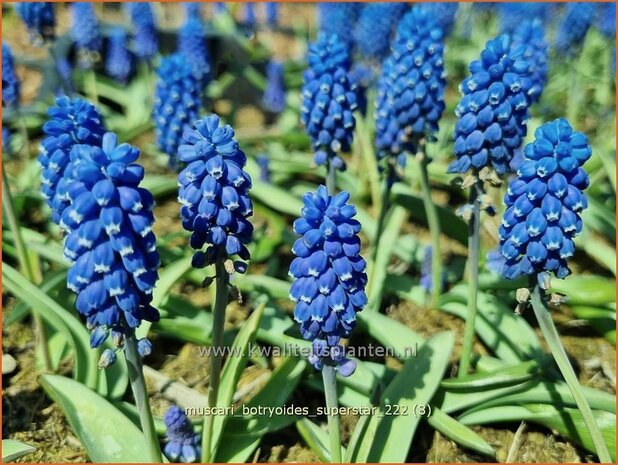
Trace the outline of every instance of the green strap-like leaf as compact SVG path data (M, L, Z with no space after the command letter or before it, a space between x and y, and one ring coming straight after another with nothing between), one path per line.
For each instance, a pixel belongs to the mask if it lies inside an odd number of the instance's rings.
M2 439L2 463L12 462L20 458L37 450L36 447L31 446L20 442L15 440L7 439L8 440Z

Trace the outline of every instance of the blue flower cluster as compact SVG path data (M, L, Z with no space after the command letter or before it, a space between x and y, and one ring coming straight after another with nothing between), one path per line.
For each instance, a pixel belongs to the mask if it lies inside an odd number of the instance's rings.
M610 39L616 36L616 2L608 2L606 3L597 3L595 23L600 32Z
M60 80L57 84L56 91L57 95L62 95L66 93L74 93L74 88L72 78L72 65L66 57L58 57L56 61L56 69Z
M156 87L154 101L153 117L155 125L155 134L157 146L170 157L170 165L175 166L177 152L182 140L183 131L197 119L201 104L201 84L195 76L191 67L183 54L177 53L162 59L157 71L159 77Z
M86 317L88 326L92 330L91 347L98 347L106 340L110 332L118 346L122 345L122 334L139 326L142 321L157 321L159 317L158 311L151 306L152 294L158 277L159 255L156 249L156 238L152 231L154 199L149 191L138 186L144 177L144 169L135 162L139 155L139 150L127 144L117 145L117 136L109 132L103 135L101 146L85 145L75 145L71 151L71 179L67 189L71 199L70 204L63 212L60 224L68 233L64 243L64 257L72 262L67 277L67 287L77 293L76 306L78 312ZM141 353L146 353L142 342Z
M248 194L252 184L251 179L245 171L246 157L234 137L234 130L228 125L220 126L220 118L215 114L194 122L193 129L187 129L184 134L184 144L179 147L178 159L188 165L179 173L179 191L178 200L182 204L181 211L182 226L191 233L190 246L197 250L193 257L193 267L202 268L217 261L237 256L241 259L234 262L236 272L245 273L247 266L244 261L249 260L250 255L246 246L251 240L253 227L247 218L253 214L253 206ZM202 251L206 244L208 249Z
M460 89L463 96L456 109L457 122L455 128L454 153L457 159L451 163L448 169L448 173L465 173L469 170L478 171L490 165L500 176L506 173L515 150L519 148L527 132L526 122L528 118L529 100L527 96L531 86L529 75L529 63L524 59L525 47L511 48L509 36L503 35L495 39L489 41L481 54L481 59L473 61L469 68L471 75L462 82Z
M405 152L416 153L420 139L425 138L431 139L438 130L438 122L445 107L443 97L445 85L445 75L443 59L443 48L442 29L433 19L433 14L424 8L413 8L401 21L398 27L396 37L392 45L392 53L384 63L382 74L378 83L378 95L376 101L376 142L378 159L388 156L397 157L399 164L405 165Z
M10 48L7 44L3 43L2 46L2 107L9 107L18 105L21 95L21 85L18 77L15 71L14 60L12 52Z
M353 35L356 22L363 8L363 4L356 2L317 2L319 32L330 35L335 34L349 47L354 46L354 39Z
M85 66L91 66L91 63L96 60L103 46L103 39L100 30L100 26L91 2L77 2L72 4L72 23L71 34L80 54L80 62Z
M193 16L187 19L179 31L178 38L178 51L184 55L186 60L189 64L196 79L204 86L211 75L211 62L206 39L206 32L202 20L198 17Z
M54 8L52 2L19 2L14 5L17 12L26 26L33 42L46 41L54 38L55 18Z
M562 53L572 52L583 43L588 30L593 22L595 14L595 3L581 2L575 2L566 4L566 10L564 16L558 28L556 40L556 49Z
M120 26L112 30L109 35L108 40L105 62L105 69L107 74L122 84L126 84L132 76L135 70L134 62L134 58L127 44L128 38L126 30Z
M196 461L201 455L200 436L194 432L193 426L183 410L176 406L171 406L164 415L164 421L166 428L167 443L164 448L164 452L170 461L174 462L191 463Z
M548 2L505 2L498 4L501 29L501 33L510 33L514 31L522 21L531 21L538 20L541 24L545 23L549 16L552 5Z
M100 146L102 137L105 132L101 116L95 107L88 102L79 98L70 99L64 95L56 99L56 105L48 110L49 119L43 126L43 131L47 136L40 143L40 153L38 159L41 166L42 176L41 191L52 211L51 219L59 225L64 211L74 198L77 192L72 190L72 170L69 166L73 147L79 144L86 144L92 146Z
M256 19L255 2L244 2L244 13L243 22L245 26L252 28L256 25Z
M420 7L426 10L434 20L442 29L444 37L450 35L456 22L456 18L459 4L456 2L425 2L420 5Z
M574 255L575 247L573 238L581 232L582 224L580 214L587 206L587 199L583 191L590 183L583 165L591 156L591 150L586 135L573 130L566 119L559 119L539 127L535 133L535 141L525 147L525 160L519 167L516 178L509 185L505 199L506 208L499 231L501 252L506 261L502 273L505 278L514 279L521 275L537 276L542 288L547 281L549 272L562 279L571 274L566 260Z
M268 64L266 70L266 75L267 81L266 88L263 95L262 104L265 110L276 115L282 113L286 105L286 97L284 81L284 74L283 63L273 59Z
M149 61L156 55L159 46L157 32L157 27L151 3L147 2L126 2L124 5L130 17L134 30L134 53L142 60Z
M265 2L266 14L266 21L268 26L272 28L276 27L278 23L279 19L279 14L280 4L277 2Z
M353 134L356 123L353 113L357 106L356 89L349 76L350 59L348 49L336 35L320 34L317 41L309 47L308 59L309 67L304 74L302 93L301 121L310 137L315 153L315 162L319 165L330 163L338 170L344 170L346 166L344 160L338 155L351 149Z
M363 57L369 60L380 62L385 58L389 51L392 36L396 25L407 7L406 3L394 2L389 3L369 3L362 9L355 28L354 33L355 44L357 49Z
M355 218L356 208L348 203L350 194L345 191L331 197L324 186L319 186L316 193L305 193L300 218L294 222L294 230L299 236L291 250L296 256L290 266L289 274L295 280L290 289L290 297L295 303L294 318L299 323L302 337L313 342L313 355L310 361L319 370L324 364L337 366L342 375L347 376L354 371L354 363L345 358L341 339L348 339L356 323L356 313L362 310L368 301L365 292L367 280L365 260L360 256L361 244L358 235L362 226Z
M202 18L202 2L183 2L185 12L185 16L186 20L193 18L201 20Z
M538 101L547 82L548 66L547 44L545 40L543 28L540 22L538 21L523 21L517 26L512 35L511 49L515 51L523 46L525 49L523 57L530 65L529 69L530 87L528 93L529 99L531 104Z

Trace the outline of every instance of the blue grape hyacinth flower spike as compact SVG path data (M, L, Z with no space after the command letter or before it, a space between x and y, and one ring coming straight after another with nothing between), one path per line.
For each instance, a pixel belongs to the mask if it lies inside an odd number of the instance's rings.
M353 113L357 106L356 88L349 75L350 62L349 51L337 35L320 34L317 41L309 47L308 59L309 67L304 74L302 93L301 120L311 140L315 153L314 159L317 165L331 164L336 170L344 170L346 166L341 154L350 151L356 123Z
M514 279L522 275L537 277L540 287L546 290L550 274L562 279L570 274L567 261L575 252L574 237L580 233L582 228L581 212L587 207L587 200L583 190L589 185L589 179L583 165L591 156L591 150L586 135L573 130L566 119L560 119L543 125L536 130L534 141L525 147L525 159L517 171L517 178L510 183L504 200L506 208L499 231L501 252L506 261L501 272L506 279Z
M517 51L522 45L525 49L523 57L529 64L529 77L531 81L528 93L531 104L538 101L547 82L548 70L548 46L544 36L544 30L539 20L533 21L523 21L516 27L512 35L511 49Z
M12 107L18 105L21 95L21 84L15 70L14 58L11 50L8 45L3 43L2 46L2 107Z
M201 456L200 436L195 433L193 426L183 410L176 406L171 406L166 412L164 416L164 423L166 427L166 435L167 443L164 447L164 452L168 459L173 462L190 463L194 462Z
M488 42L479 59L472 62L469 68L471 75L461 83L460 90L463 96L456 109L457 121L454 134L454 153L457 159L448 166L448 173L466 173L471 170L475 175L487 168L501 176L509 172L509 164L516 150L520 147L527 132L528 107L530 103L528 94L532 84L530 76L530 65L524 57L525 47L511 48L509 35L503 35Z
M594 20L596 3L580 2L567 3L563 19L558 28L555 45L557 50L563 54L574 54L582 44L591 25Z
M266 23L269 27L274 28L278 25L279 17L280 4L277 2L265 2Z
M207 44L205 27L201 19L194 16L188 18L179 31L178 36L178 51L184 55L186 60L189 64L195 77L199 80L202 86L206 84L211 74L211 64L210 55Z
M356 48L365 59L377 63L381 63L388 53L390 48L391 40L399 20L404 13L406 8L406 4L401 2L393 2L391 3L369 3L362 9L354 30L354 36Z
M420 6L428 12L434 19L443 32L443 36L449 36L453 30L456 22L459 3L457 2L423 2Z
M122 84L126 84L132 76L135 70L134 63L134 56L128 48L128 38L127 33L122 27L116 27L110 33L108 40L107 51L105 61L105 68L107 73L117 81Z
M423 139L432 140L438 129L438 122L445 107L444 101L445 75L443 59L443 29L434 21L431 13L423 8L414 8L404 16L398 27L396 37L392 45L392 53L384 63L381 77L378 83L378 95L376 101L376 142L378 158L393 157L401 166L405 166L405 153L417 154L419 142Z
M93 63L99 59L101 50L103 46L103 40L100 29L100 25L94 9L93 3L89 2L76 2L71 5L72 13L72 22L71 35L78 49L80 64L85 67L91 67Z
M151 2L126 2L124 5L132 23L134 34L134 51L137 57L144 61L148 61L152 60L158 51L159 45L156 22Z
M289 274L294 280L290 290L290 299L295 302L294 318L299 324L303 338L312 341L312 354L309 361L319 370L325 365L336 366L342 376L349 376L354 371L355 363L346 357L342 340L349 338L356 323L356 313L362 310L367 303L365 288L367 281L365 260L360 256L361 244L359 236L361 223L354 218L357 209L348 202L350 195L347 191L333 196L328 194L326 187L319 185L317 192L304 194L301 217L294 222L294 232L301 236L294 244L292 251L296 257L290 265Z
M18 14L27 27L32 42L36 44L50 40L55 37L55 15L53 3L49 2L17 2L15 7Z
M318 24L318 28L320 32L328 35L337 34L346 46L351 48L354 44L354 27L359 16L364 6L358 2L317 2Z
M250 176L245 172L246 157L234 137L234 132L230 125L220 125L220 119L216 114L193 122L193 126L184 132L184 143L178 149L178 159L187 165L178 176L179 190L178 199L181 204L181 216L183 228L191 232L190 245L195 251L193 258L193 267L201 268L219 261L233 260L233 268L236 272L245 273L250 255L246 245L252 240L253 227L248 219L253 213L253 208L249 193L252 184Z
M163 58L157 70L158 78L155 91L153 118L155 125L155 137L158 148L170 157L170 166L175 166L178 149L182 141L182 132L197 119L201 104L201 84L194 74L191 66L183 54L177 53L170 56Z
M68 231L64 244L64 257L71 262L67 277L67 287L77 294L76 307L79 313L86 317L88 328L92 331L91 346L98 347L112 334L113 340L122 346L124 334L134 331L144 320L152 322L159 320L159 313L151 304L153 291L158 277L159 255L156 249L156 237L152 231L154 199L151 193L140 186L145 170L135 162L139 156L139 150L128 144L117 144L117 136L109 131L102 138L101 146L75 145L71 151L72 178L67 189L73 193L74 198L62 214L61 225Z
M286 102L286 97L284 81L284 74L283 63L276 60L271 60L268 64L266 70L266 77L267 79L266 88L263 95L262 103L265 110L276 115L282 113L285 108Z
M71 202L75 200L78 191L72 189L72 169L69 165L71 160L71 151L75 145L84 144L95 146L100 146L105 131L101 116L95 107L87 101L79 98L71 99L65 95L56 99L56 104L48 110L49 120L43 124L43 131L46 136L41 142L38 160L41 167L41 190L43 195L52 211L51 218L54 223L59 224L64 211Z

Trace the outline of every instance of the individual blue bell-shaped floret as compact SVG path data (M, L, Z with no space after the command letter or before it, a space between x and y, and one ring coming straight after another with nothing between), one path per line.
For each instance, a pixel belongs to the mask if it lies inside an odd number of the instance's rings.
M189 17L179 31L178 36L178 51L183 55L190 66L195 77L199 80L202 85L205 85L211 74L211 62L207 44L205 27L201 19L197 17Z
M526 21L537 21L543 25L549 17L551 5L547 2L506 2L497 4L499 14L501 33L511 33L518 27L521 22Z
M280 4L277 2L265 2L266 22L269 27L273 28L278 25L279 17Z
M167 443L164 448L164 453L171 462L190 463L195 462L201 455L200 436L194 432L193 426L183 410L176 406L171 406L164 415L164 421L166 428L166 437Z
M133 74L135 69L134 64L134 59L133 55L129 49L127 43L128 39L127 32L122 27L116 27L110 33L108 39L106 56L105 61L105 67L106 73L120 83L125 84L129 81Z
M54 30L55 26L55 15L53 3L49 2L17 2L15 6L16 11L28 29L32 43L38 43L49 40L54 38L55 34Z
M492 167L498 175L504 175L508 170L510 161L526 136L529 102L528 92L532 86L528 61L524 59L525 46L515 49L510 46L510 39L507 34L489 41L481 54L481 58L472 62L469 68L471 75L460 84L460 91L463 96L456 109L457 121L454 134L454 153L457 159L451 163L448 169L448 173L465 173L469 171L478 172L486 167Z
M243 262L251 258L246 246L252 239L253 227L248 218L253 214L253 206L248 194L252 184L251 179L245 171L246 157L234 137L234 132L230 125L221 126L218 115L211 115L193 123L192 127L184 131L184 143L178 149L178 159L187 165L178 176L179 190L178 200L181 204L181 218L184 229L191 232L190 244L196 251L193 257L193 266L199 268L238 256L241 259L234 262L234 267L237 272L244 273L247 264Z
M320 34L317 41L309 47L308 60L309 66L304 74L302 92L301 121L310 137L315 154L314 158L317 165L331 164L335 169L344 170L346 166L340 154L350 151L356 122L353 113L357 106L356 89L349 76L350 58L346 47L337 36Z
M420 7L426 10L438 25L442 28L443 34L445 37L450 35L455 25L459 5L458 2L424 2L419 5Z
M360 256L361 244L359 236L361 225L355 218L356 208L348 203L350 196L349 192L342 192L334 196L329 195L325 186L319 186L316 193L311 192L304 194L301 217L294 222L294 232L301 236L291 249L296 257L290 265L289 274L294 280L290 290L290 299L295 302L294 318L300 325L300 330L304 339L313 340L313 356L310 361L318 369L325 365L343 366L342 375L351 374L353 368L344 356L341 340L349 338L356 323L356 313L362 310L368 301L365 292L367 280L365 260Z
M103 46L103 39L101 34L99 22L96 16L92 2L76 2L71 4L72 14L72 22L71 35L77 47L80 57L80 63L84 66L88 67L92 66L92 62L97 60Z
M443 30L433 19L433 14L423 8L414 8L404 16L399 25L396 37L392 44L392 53L384 63L381 76L378 83L378 93L376 101L376 136L377 156L381 159L387 156L395 157L403 166L405 159L404 152L416 154L420 139L432 140L438 129L438 122L445 108L444 101L445 75L443 59Z
M156 85L154 101L153 118L155 125L155 135L158 148L170 157L170 165L175 166L178 148L182 141L183 131L187 128L197 119L201 104L201 83L195 76L189 63L183 54L177 53L162 59L157 71L159 77Z
M365 59L379 63L385 58L389 51L391 40L399 20L408 6L402 2L391 2L389 3L370 3L363 7L354 30L354 37L356 48Z
M523 21L516 27L512 35L511 49L516 52L521 46L525 47L523 58L529 62L529 76L531 83L528 93L529 99L531 104L538 101L547 82L548 70L548 57L547 50L548 46L545 40L543 28L539 20L533 21Z
M581 2L574 2L566 4L564 16L558 28L556 40L556 49L561 53L573 53L583 42L588 30L592 24L595 14L595 3Z
M262 104L264 109L269 112L278 115L284 111L286 104L286 97L284 79L284 72L283 63L273 59L267 64L266 71L266 87L262 99Z
M536 276L541 287L545 288L550 273L561 279L571 274L566 261L574 255L575 247L573 239L581 232L582 226L581 212L587 207L587 199L583 191L590 183L583 165L591 156L591 150L586 135L573 130L566 119L559 119L541 126L535 131L535 141L525 147L525 159L517 171L517 177L510 183L504 200L506 208L499 231L501 253L506 261L501 272L506 279L514 279L522 275Z
M102 369L106 368L112 365L116 362L117 358L116 352L113 350L109 349L105 349L102 353L100 358L98 362L98 367Z
M343 43L351 48L354 44L354 39L353 35L356 22L363 8L362 3L356 2L317 2L318 18L318 30L322 33L329 35L338 35Z
M75 145L84 144L95 146L100 146L105 131L101 116L95 107L87 101L79 98L71 99L65 96L61 96L56 99L56 105L48 109L49 120L43 124L43 131L46 136L40 143L38 160L41 166L41 190L43 195L52 211L51 217L54 223L59 224L65 209L79 192L71 190L72 182L72 171L69 167L71 156L71 151Z
M67 287L77 294L76 305L78 312L86 317L88 326L93 332L92 345L102 344L108 331L123 334L138 327L142 321L157 321L159 317L158 311L151 306L152 294L158 277L159 257L156 247L156 238L152 231L154 199L149 191L139 186L144 176L144 169L135 162L139 155L139 150L127 144L117 145L117 136L109 131L104 135L100 146L86 145L75 145L71 151L72 178L67 189L71 196L71 203L63 212L60 224L68 233L64 242L64 257L71 262L67 277Z
M616 2L608 2L604 3L596 3L595 25L600 32L608 38L614 38L616 34Z
M501 253L500 247L499 246L493 249L492 249L486 253L485 258L486 259L485 266L487 270L495 274L500 275L505 264L505 260Z
M126 2L124 5L132 23L134 35L134 52L139 59L146 61L152 60L158 51L159 45L157 31L157 26L151 2Z
M14 60L12 52L10 48L7 44L3 43L2 46L2 106L7 107L18 106L21 95L21 84L15 70Z

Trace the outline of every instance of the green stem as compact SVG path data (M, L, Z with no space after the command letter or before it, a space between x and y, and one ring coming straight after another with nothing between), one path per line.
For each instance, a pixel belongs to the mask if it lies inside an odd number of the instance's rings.
M468 249L468 302L467 315L465 323L463 345L458 376L463 377L468 374L472 352L475 329L475 322L477 311L478 281L479 267L480 239L480 203L478 197L480 187L477 181L471 188L469 201L472 206L472 212L469 224Z
M13 207L13 200L6 171L4 162L2 162L2 201L4 210L9 227L13 235L13 239L16 249L21 272L34 284L40 283L40 269L34 269L24 242L21 232L21 228ZM33 312L34 330L36 341L36 345L42 357L43 365L45 371L51 371L52 366L51 359L46 341L46 334L43 322L37 311Z
M20 152L27 160L29 157L29 140L27 128L25 121L25 117L24 116L19 108L16 109L17 116L19 123L19 128L23 143Z
M93 67L91 67L87 72L90 81L90 85L92 94L93 101L97 106L99 103L98 88L96 74Z
M336 170L333 165L332 163L328 163L327 168L326 187L329 194L334 196L336 191Z
M211 409L217 406L223 355L222 354L224 325L225 323L225 314L228 301L228 285L229 275L226 270L222 260L218 260L215 265L216 271L216 291L211 342L212 351L209 361L210 369L209 373L208 398L208 405ZM201 461L204 463L210 463L212 458L212 443L213 435L214 415L207 415L204 417L202 438L202 457Z
M420 171L421 187L426 217L431 237L432 247L432 307L436 308L438 304L438 300L441 294L442 288L442 269L440 241L441 228L436 206L431 197L431 187L429 179L428 168L429 159L426 150L426 144L422 144L420 153L415 157L419 160Z
M380 239L384 229L386 218L390 209L390 198L393 182L392 178L393 174L393 169L392 164L388 163L384 178L383 188L381 196L379 215L377 221L375 234L372 245L370 266L367 289L372 289L373 278L375 274L375 267L380 243Z
M143 372L142 360L137 348L137 340L133 331L129 331L125 338L124 349L128 370L129 378L136 405L139 415L148 457L152 463L162 463L163 460L151 410Z
M531 303L536 317L546 341L559 368L575 400L592 440L599 458L602 463L612 463L611 455L604 440L600 429L594 418L593 413L584 395L582 388L570 363L548 309L541 296L539 286L535 285L534 289L531 296Z
M336 411L338 407L336 376L335 368L331 366L324 366L322 372L327 411L329 412L327 416L329 437L330 438L331 460L332 463L341 463L342 459L340 433L340 419L338 414L331 414L331 412Z

